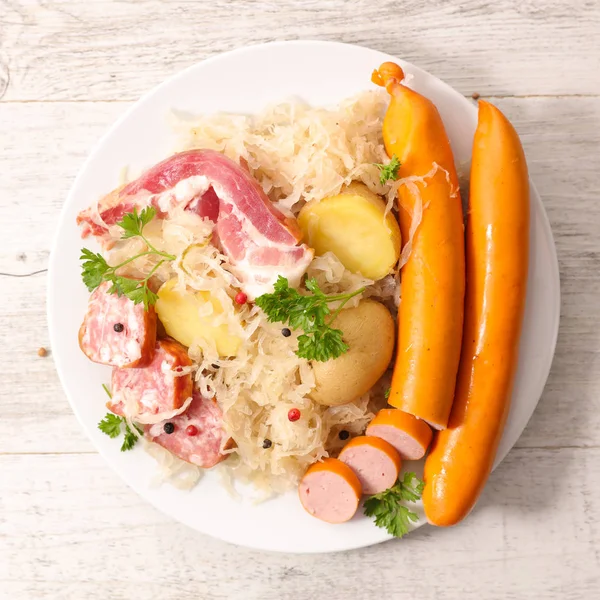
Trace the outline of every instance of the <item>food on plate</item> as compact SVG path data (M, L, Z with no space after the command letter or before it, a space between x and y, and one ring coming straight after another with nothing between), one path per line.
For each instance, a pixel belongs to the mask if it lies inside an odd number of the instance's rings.
M299 495L302 505L309 514L329 523L342 523L350 520L356 514L362 493L361 483L353 470L341 461L334 458L326 458L322 461L314 463L303 476L299 486Z
M153 358L156 342L157 318L154 309L145 310L142 305L136 304L126 296L109 293L112 283L105 281L92 294L88 302L88 307L79 331L79 344L81 349L90 360L105 365L117 367L140 367L150 362Z
M401 257L402 300L399 307L397 356L389 399L391 405L424 420L437 429L446 428L452 403L460 353L462 334L465 275L462 207L452 151L440 114L431 101L402 84L404 73L395 63L384 63L373 74L373 81L387 90L391 98L383 123L383 137L388 155L397 157L400 164L398 186L399 221L404 245Z
M398 409L381 409L367 427L365 434L383 439L393 446L399 453L403 460L420 460L425 454L432 438L432 431L426 422Z
M395 216L386 210L386 202L362 183L353 182L336 195L309 203L300 211L298 222L304 234L304 239L309 246L315 249L317 256L332 251L346 268L369 279L378 280L391 273L399 258L401 241L400 230Z
M348 442L339 455L339 459L351 468L356 474L362 485L363 493L368 494L377 494L393 486L398 478L401 466L401 457L395 448L383 439L370 436L358 436Z
M114 368L111 381L111 392L112 396L106 406L113 413L144 424L158 422L176 415L191 402L193 384L191 372L192 362L185 347L173 340L164 339L157 342L153 360L147 366L139 368Z
M219 152L204 149L186 151L174 155L157 164L136 180L108 194L94 206L81 212L77 219L84 237L92 234L107 248L114 242L110 230L128 213L148 207L154 208L160 217L168 216L178 209L190 211L215 223L215 241L230 259L234 271L241 281L245 291L251 298L269 289L280 274L297 285L313 257L313 251L304 244L299 244L301 233L295 220L287 217L272 204L258 183L245 169Z
M192 401L185 412L161 422L144 426L144 433L147 439L158 444L181 459L203 468L211 468L228 456L222 452L231 447L232 441L223 428L222 412L215 399L207 399L202 397L200 393L194 392Z
M504 115L493 105L480 100L478 124L474 138L466 235L467 282L466 294L464 340L456 392L448 428L436 436L425 464L425 489L423 498L426 515L431 523L441 526L454 525L466 516L475 504L491 471L509 409L513 380L517 364L519 341L526 294L529 248L529 187L526 160L518 135Z
M168 335L188 347L193 345L195 340L201 339L206 340L215 345L217 353L222 357L230 357L235 356L241 343L241 339L229 333L227 322L219 322L223 314L223 309L219 301L208 292L183 289L178 285L178 278L173 278L163 284L157 293L156 312Z
M191 122L176 118L180 150L113 191L77 216L84 237L92 236L103 251L81 250L82 280L92 295L80 332L80 347L91 360L113 367L108 412L97 427L109 437L122 440L121 451L141 446L156 459L164 478L181 487L195 485L202 469L217 468L232 493L239 483L252 485L260 500L297 486L301 503L310 514L331 524L352 520L365 493L365 514L395 537L403 537L419 519L417 503L423 494L427 518L436 525L454 524L471 509L490 471L506 415L516 360L527 273L528 196L526 163L516 133L497 109L482 101L473 155L466 267L462 208L452 152L441 118L432 102L405 86L402 68L385 62L372 76L381 88L326 110L287 102L256 116L210 115ZM401 474L402 460L422 460L432 440L432 428L440 430L426 459L424 484L413 472Z
M381 303L371 300L362 300L357 307L341 310L331 325L342 332L343 341L349 348L347 352L336 358L321 362L313 362L312 367L315 380L315 387L310 393L310 397L321 405L336 406L355 400L369 391L386 371L391 361L395 338L395 324L387 308Z

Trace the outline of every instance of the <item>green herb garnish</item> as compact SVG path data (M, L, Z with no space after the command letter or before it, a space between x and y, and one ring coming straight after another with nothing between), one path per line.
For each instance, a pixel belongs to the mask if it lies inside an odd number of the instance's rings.
M417 523L419 516L400 502L415 502L420 499L424 488L424 482L418 479L413 471L408 473L392 487L367 499L364 504L364 515L375 517L375 524L379 527L385 528L391 535L400 538L409 533L410 522Z
M286 278L279 276L275 284L273 293L260 295L255 302L265 313L269 322L279 322L288 324L290 328L305 332L298 337L298 349L295 353L300 357L309 360L326 361L332 358L336 358L348 351L348 346L343 340L343 332L330 326L348 300L364 291L364 287L351 293L328 296L321 291L315 279L308 279L305 285L312 295L302 295L295 289L290 287ZM330 316L329 302L341 301L340 305L326 322L326 318Z
M381 163L374 163L375 166L379 168L380 172L380 181L381 185L386 184L389 180L396 181L399 176L399 169L401 164L397 156L394 154L391 158L389 163L385 164Z
M143 229L154 217L157 211L152 207L147 207L138 214L136 207L131 213L124 214L123 219L116 224L124 230L121 239L128 239L134 237L141 237L149 250L140 253L114 266L110 266L101 254L93 252L86 248L82 249L80 259L82 263L82 279L89 291L93 291L105 281L113 284L108 291L119 296L125 295L136 304L143 303L146 310L157 301L157 296L148 286L149 281L153 274L164 262L175 260L176 256L157 250L143 234ZM140 257L154 254L162 258L144 279L140 280L118 275L117 270Z
M103 419L98 423L98 427L100 430L111 438L115 438L124 432L124 438L121 447L121 452L127 451L132 449L141 435L143 435L143 431L135 425L133 426L137 432L137 434L133 432L129 425L124 418L108 412Z

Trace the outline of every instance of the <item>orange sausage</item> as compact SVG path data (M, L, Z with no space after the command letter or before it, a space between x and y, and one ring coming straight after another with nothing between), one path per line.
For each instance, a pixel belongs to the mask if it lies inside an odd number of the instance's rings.
M397 409L381 409L369 424L365 432L367 436L375 436L384 440L393 446L398 452L403 460L417 460L422 459L432 439L432 431L426 422Z
M408 261L402 268L402 295L398 323L399 330L397 354L389 400L391 405L426 421L438 430L446 427L453 399L461 345L465 276L463 215L452 151L441 117L432 102L401 84L404 75L399 66L392 63L384 63L373 75L373 82L386 87L392 98L383 123L383 138L388 155L396 155L401 162L400 177L423 176L439 165L432 177L416 183L423 209L421 221L416 231ZM403 241L408 241L413 214L419 205L409 185L401 185L398 192L399 218Z
M518 346L526 294L529 238L529 187L526 161L519 138L513 127L498 109L484 101L480 101L478 126L474 138L466 241L467 275L464 340L455 398L448 429L438 434L425 464L425 486L423 498L427 519L436 526L454 525L467 515L474 505L490 473L509 409L513 378L517 363Z
M339 459L350 467L357 475L365 494L374 494L382 492L395 484L398 478L401 466L401 457L394 447L386 441L377 437L359 436L348 442L339 455Z
M306 511L313 516L330 523L340 523L350 520L357 511L362 493L362 487L358 478L351 468L338 459L332 458L326 458L321 462L317 462L310 466L299 484L299 498Z

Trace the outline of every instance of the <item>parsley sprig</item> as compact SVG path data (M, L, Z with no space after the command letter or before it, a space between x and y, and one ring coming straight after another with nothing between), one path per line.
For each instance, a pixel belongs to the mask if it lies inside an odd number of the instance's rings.
M109 265L103 256L86 248L82 249L80 259L82 263L82 280L90 292L106 281L112 283L108 293L127 296L136 304L143 303L146 310L152 305L156 303L157 295L150 289L148 284L151 277L164 262L175 260L176 256L157 250L143 234L144 227L155 217L157 211L152 207L147 207L138 214L136 207L133 212L125 214L117 224L123 231L121 239L140 237L149 249L113 266ZM117 270L143 256L154 255L162 257L143 280L117 275Z
M298 337L298 349L295 353L302 358L324 362L332 358L336 358L348 351L348 346L343 340L343 332L330 326L348 300L364 291L364 288L349 293L328 296L322 292L314 278L308 279L305 284L311 295L300 294L296 289L289 287L288 281L285 277L279 276L275 284L273 293L261 295L254 301L265 313L269 322L281 322L296 330L303 330L303 334ZM331 314L329 303L341 300L340 306Z
M113 439L124 433L124 438L121 447L121 452L127 451L132 449L142 434L143 436L143 431L134 424L133 426L137 432L137 434L132 430L127 422L124 418L108 412L103 419L98 424L98 428L104 433Z
M385 164L381 163L374 163L375 166L379 168L380 174L380 181L381 185L386 184L389 180L396 181L399 176L399 169L401 164L397 156L394 153L391 158L389 163Z
M414 472L406 472L403 478L390 488L369 498L364 504L364 515L375 517L375 525L384 528L392 535L401 538L409 532L410 522L417 523L419 516L400 502L417 502L421 497L425 483L418 479Z

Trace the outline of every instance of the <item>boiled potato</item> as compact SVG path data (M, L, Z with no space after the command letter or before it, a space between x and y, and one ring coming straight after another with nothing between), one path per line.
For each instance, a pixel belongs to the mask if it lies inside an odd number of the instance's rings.
M202 292L182 291L175 289L177 279L171 279L162 285L158 292L158 299L155 306L158 317L162 323L167 334L187 347L191 346L195 341L201 338L213 340L220 357L235 356L241 343L239 338L229 333L227 325L223 324L216 326L212 324L212 316L201 316L201 310L208 303L212 303L212 310L215 315L221 314L223 310L219 301L208 292Z
M370 300L363 300L357 307L342 310L333 322L332 327L339 329L343 332L343 339L349 345L349 350L337 358L324 362L313 362L312 366L316 382L316 386L310 394L312 399L322 405L335 406L351 402L366 393L379 379L387 369L391 360L395 341L395 324L387 308L380 303Z
M353 182L338 195L307 204L299 214L298 221L304 235L304 239L320 256L328 251L332 251L347 269L373 280L381 279L391 272L400 255L401 245L401 236L399 227L394 215L390 213L384 218L386 204L380 197L370 191L364 184Z

